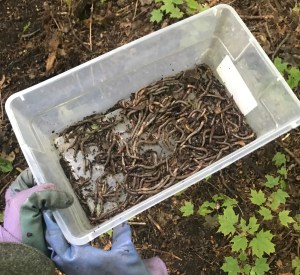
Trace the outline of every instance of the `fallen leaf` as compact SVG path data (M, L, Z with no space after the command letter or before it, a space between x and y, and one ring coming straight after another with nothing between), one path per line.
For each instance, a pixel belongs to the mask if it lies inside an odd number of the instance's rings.
M152 0L140 0L140 2L142 6L146 5L150 5L152 2Z
M49 42L49 51L51 52L56 51L59 45L59 38L57 34L55 33L54 33L51 38Z
M11 153L7 154L4 152L0 152L0 157L10 162L13 162L15 159L15 153L12 151Z
M46 63L46 72L49 72L53 67L54 63L56 59L56 51L52 52L51 52L48 57Z

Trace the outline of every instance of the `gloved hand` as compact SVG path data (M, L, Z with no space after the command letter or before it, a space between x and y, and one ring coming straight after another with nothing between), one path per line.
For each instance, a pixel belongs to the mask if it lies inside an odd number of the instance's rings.
M49 254L45 240L43 224L42 210L47 209L59 209L68 207L72 204L73 200L72 196L64 192L56 190L55 185L53 184L44 184L36 186L32 175L29 168L21 173L8 189L5 196L6 201L6 205L4 213L4 220L3 227L0 225L0 242L21 242L36 248L46 254Z
M142 261L131 240L131 231L128 224L124 223L113 229L113 243L110 251L105 251L88 245L80 246L71 245L67 242L56 223L52 219L51 215L47 212L44 216L46 227L46 239L53 250L51 258L62 271L68 275L80 275L84 274L89 275L105 275L144 275L148 274L155 275L167 275L166 267L163 261L157 257Z

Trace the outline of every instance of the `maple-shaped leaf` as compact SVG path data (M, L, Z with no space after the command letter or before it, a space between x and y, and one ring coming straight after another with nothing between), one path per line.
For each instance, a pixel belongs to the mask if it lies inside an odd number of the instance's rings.
M293 89L297 87L298 87L300 80L300 70L297 68L293 66L288 70L289 76L287 82L289 85L291 89Z
M246 247L247 249L248 242L247 238L245 236L241 235L237 235L233 237L231 241L232 245L232 250L233 252L237 252L241 250L241 251L245 251Z
M300 275L300 259L297 255L292 261L292 266L294 270L295 268L295 275Z
M246 256L245 252L241 252L238 258L239 258L240 262L241 260L242 262L247 260L247 254Z
M270 209L269 209L265 207L261 206L259 212L258 210L259 214L263 216L263 220L268 221L266 220L271 220L273 217Z
M264 231L262 228L257 234L255 238L254 238L250 241L249 246L250 247L252 248L252 254L258 256L256 257L261 258L264 254L265 253L269 255L274 252L275 252L275 247L274 243L272 243L273 234L270 233L270 231Z
M159 9L153 9L153 11L151 13L150 22L157 22L157 23L161 22L162 18L163 18L163 14L161 10Z
M170 18L175 18L179 19L183 17L184 14L183 13L178 7L173 7L175 8L171 10L170 14Z
M251 195L250 199L252 203L259 206L263 204L266 200L265 195L262 191L263 190L259 190L258 192L255 190L251 189Z
M215 207L216 203L207 201L205 201L199 208L198 212L197 213L202 216L205 216L213 211Z
M274 60L274 64L278 71L283 75L286 70L287 70L288 64L289 63L282 62L282 59L278 57L277 56Z
M276 177L276 178L272 176L268 175L264 176L267 178L267 182L265 182L265 186L271 188L272 188L277 185L279 184L280 177Z
M220 232L224 234L225 236L231 233L233 234L236 230L234 225L238 222L239 215L236 215L234 211L232 206L228 206L224 211L223 215L219 215L218 217L218 221L220 225L218 232Z
M272 160L277 167L279 167L285 164L286 162L286 158L284 154L280 152L277 152L274 156Z
M199 8L199 3L195 0L186 0L186 1L188 8L192 9L193 10L198 10Z
M247 264L243 267L242 272L245 272L242 274L246 274L249 275L247 274L253 275L249 272L251 272L251 266L248 264Z
M271 202L270 206L273 211L277 210L280 205L280 204L284 204L286 202L286 198L290 197L289 196L288 193L282 190L283 189L278 189L277 191L273 192L270 196Z
M290 223L294 223L296 221L291 217L289 215L290 211L286 210L284 210L279 213L279 217L280 223L284 226L288 227L289 222Z
M277 173L285 177L287 176L287 171L286 167L282 166L278 171L277 169Z
M248 225L246 225L246 221L245 220L241 218L240 222L240 226L243 233L246 233L253 234L258 230L259 226L258 222L257 224L257 219L253 216L251 217L250 217Z
M236 199L228 198L230 197L225 197L224 200L223 204L222 202L222 207L224 207L233 206L238 204L238 201Z
M159 8L162 10L166 12L167 13L171 13L175 7L173 3L171 2L173 1L164 1L164 4Z
M191 202L187 201L186 200L184 204L180 209L180 210L183 216L189 216L193 214L194 212L194 206Z
M270 268L266 258L258 258L260 259L256 259L255 264L252 268L251 272L256 272L253 274L260 275L264 275L265 273L265 272L269 271Z
M228 273L228 275L236 275L240 273L240 267L239 267L237 259L234 258L230 256L231 257L225 257L225 261L221 268L223 271Z

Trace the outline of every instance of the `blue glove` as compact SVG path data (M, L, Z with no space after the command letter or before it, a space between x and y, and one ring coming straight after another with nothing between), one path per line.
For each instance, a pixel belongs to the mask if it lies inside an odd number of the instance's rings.
M156 257L144 261L142 261L131 240L131 232L130 227L126 222L113 229L113 243L110 251L105 251L88 245L80 246L71 245L67 242L59 228L47 212L44 216L47 229L46 230L46 239L52 249L52 254L51 258L60 269L68 275L91 275L95 274L99 275L103 274L108 275L150 275L167 275L166 266L160 258Z

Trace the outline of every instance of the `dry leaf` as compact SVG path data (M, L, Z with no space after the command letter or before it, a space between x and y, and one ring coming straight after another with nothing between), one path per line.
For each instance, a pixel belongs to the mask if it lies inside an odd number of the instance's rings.
M12 151L11 153L7 154L4 152L0 152L0 157L10 162L13 162L15 158L15 153Z
M51 52L56 51L59 45L59 38L57 34L55 33L54 33L51 38L49 42L49 51Z
M4 89L5 75L3 75L1 80L0 81L0 91L3 87Z
M140 0L140 2L142 6L146 5L150 5L152 2L152 0Z
M56 59L56 50L55 52L51 52L48 57L46 63L46 72L49 72L53 67L54 63Z

